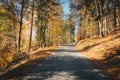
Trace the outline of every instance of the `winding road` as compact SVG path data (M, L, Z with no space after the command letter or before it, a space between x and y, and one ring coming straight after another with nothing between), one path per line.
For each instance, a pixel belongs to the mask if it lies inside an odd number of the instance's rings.
M95 66L91 64L84 56L84 55L77 51L74 47L75 46L69 45L67 46L63 46L58 49L51 54L53 55L51 55L47 58L46 59L41 61L37 66L32 69L32 70L25 73L24 72L24 76L19 77L19 80L107 80L105 75L102 74L101 71L94 67Z

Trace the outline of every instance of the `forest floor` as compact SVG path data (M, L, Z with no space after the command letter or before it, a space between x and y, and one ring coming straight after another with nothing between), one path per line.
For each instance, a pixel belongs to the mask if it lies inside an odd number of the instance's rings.
M98 37L82 40L81 40L77 43L76 48L82 53L94 64L100 69L104 72L104 74L108 75L109 78L110 76L110 80L120 80L120 31L117 31L102 38L98 38Z

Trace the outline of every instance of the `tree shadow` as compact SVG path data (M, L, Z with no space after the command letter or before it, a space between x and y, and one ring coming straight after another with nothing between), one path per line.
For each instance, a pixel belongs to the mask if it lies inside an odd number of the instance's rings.
M107 61L109 61L109 64L112 68L112 66L119 67L120 69L120 50L118 49L117 51L116 49L114 53L109 53L109 55L106 55L104 56Z
M120 77L120 50L119 49L115 51L117 52L113 54L114 53L109 53L108 55L104 55L104 59L99 60L93 59L90 60L98 67L98 68L102 70L106 73L108 74L106 75L108 75L110 80L119 80L120 79L119 75Z
M69 52L76 54L79 54L79 52L75 50L58 49L58 50L54 51L56 52L54 56L52 55L51 54L48 58L40 60L42 59L40 58L33 60L30 62L26 64L21 65L20 67L12 71L1 77L1 78L5 79L9 79L17 77L18 79L19 80L47 80L51 79L52 80L56 80L58 78L60 80L65 80L62 78L66 78L66 80L70 79L77 80L106 80L106 77L105 76L101 74L101 71L95 68L86 58L82 56L78 56L68 55L66 55L70 53ZM61 53L65 52L67 54L65 55L59 56L57 55ZM50 51L52 50L47 50ZM38 57L38 52L37 55Z
M11 78L14 76L9 76L7 75L12 74L16 76L19 76L20 73L21 75L28 70L32 69L32 67L36 66L39 62L40 61L43 59L44 59L50 55L50 52L54 51L56 49L49 49L45 50L39 50L37 51L33 54L29 54L29 55L25 53L19 54L14 57L16 57L13 61L12 60L6 68L6 69L4 70L8 72L0 76L0 79L1 80L1 78L5 78L6 77ZM21 65L17 67L12 70L10 70L12 66L13 68L13 66L17 64L19 64ZM27 60L27 62L23 64L21 64L22 61L26 60ZM32 57L35 57L33 60Z

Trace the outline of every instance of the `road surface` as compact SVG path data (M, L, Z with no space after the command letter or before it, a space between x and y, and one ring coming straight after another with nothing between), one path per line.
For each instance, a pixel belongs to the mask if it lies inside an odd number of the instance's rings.
M105 75L102 74L101 71L94 67L84 56L84 55L77 51L72 45L67 45L69 46L63 46L58 49L52 53L53 54L49 56L49 57L44 60L43 60L38 64L40 65L38 65L32 69L32 70L25 73L24 72L24 76L19 77L19 80L107 80Z

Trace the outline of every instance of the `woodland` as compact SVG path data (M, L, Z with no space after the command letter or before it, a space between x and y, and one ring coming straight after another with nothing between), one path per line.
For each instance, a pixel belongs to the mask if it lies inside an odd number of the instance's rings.
M23 60L29 57L28 55L32 52L38 49L47 47L56 46L60 46L68 44L74 42L78 45L79 41L87 39L96 38L96 37L101 39L107 36L108 35L120 30L120 0L70 0L70 7L71 11L68 18L65 21L63 18L64 14L62 10L61 4L65 3L64 2L60 3L59 0L0 0L0 72L3 72L11 66L15 64L20 62L20 60Z
M69 21L70 20L67 20L64 22L61 17L63 14L62 15L62 10L60 4L55 0L31 0L33 1L25 0L9 0L11 1L6 0L2 0L0 3L0 57L0 68L6 67L9 62L10 62L18 57L20 57L19 58L24 56L24 54L29 54L30 52L42 47L46 47L62 45L66 43L66 44L71 42L72 41L71 37L72 38L71 32L73 28L72 22L71 24ZM65 36L66 35L68 36Z

